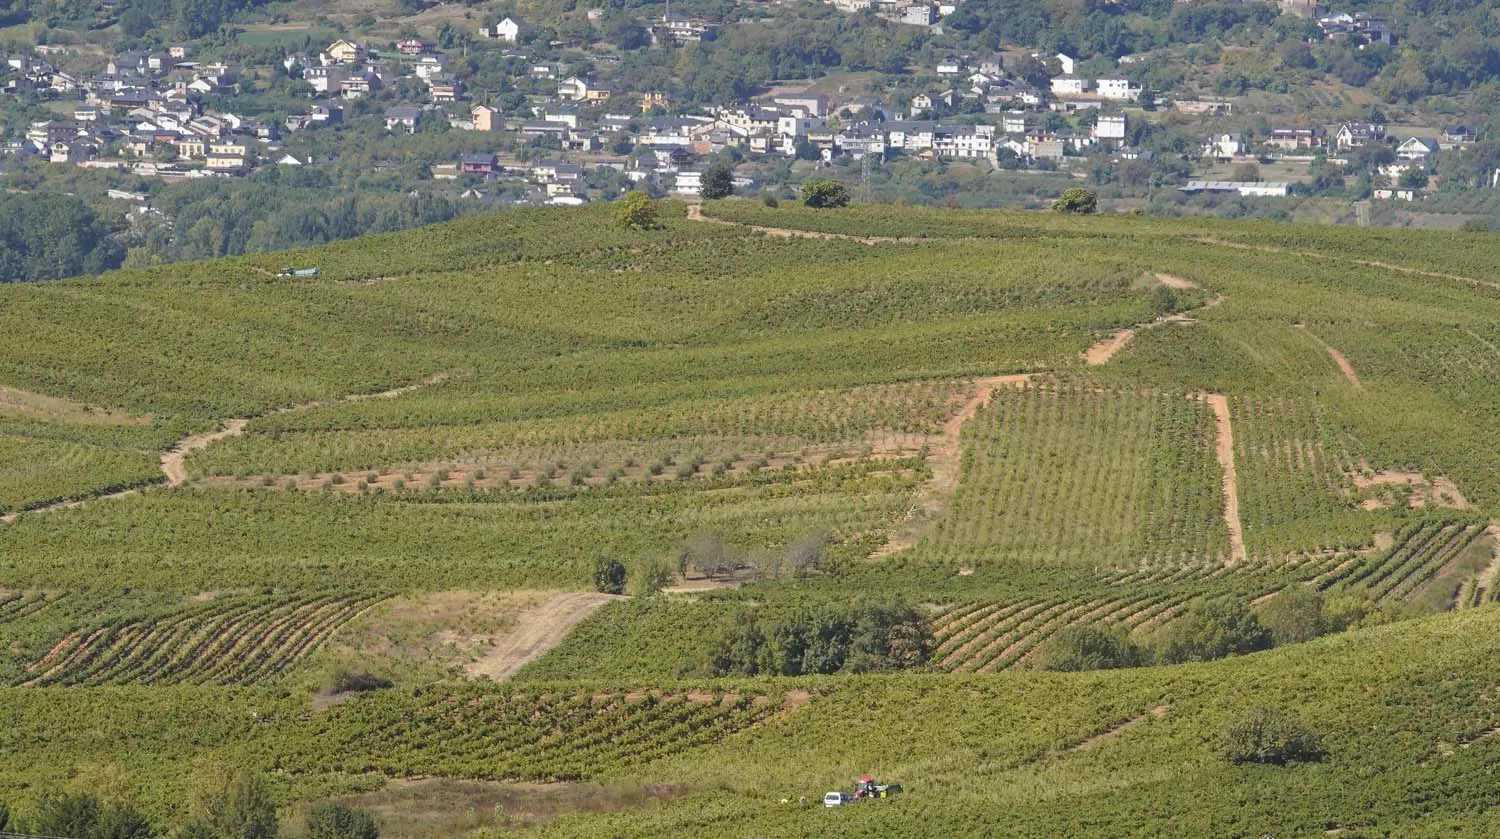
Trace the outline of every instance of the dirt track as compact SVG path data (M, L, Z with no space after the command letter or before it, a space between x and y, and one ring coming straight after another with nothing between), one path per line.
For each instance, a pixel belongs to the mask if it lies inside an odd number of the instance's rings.
M497 639L496 645L479 660L466 666L467 675L501 681L513 675L523 666L549 650L561 641L573 627L606 603L623 598L617 595L582 592L558 594L546 603L518 614L515 626L505 635Z
M1118 737L1127 731L1138 726L1151 718L1160 719L1164 717L1169 710L1168 706L1162 705L1123 722L1105 731L1086 739L1072 747L1068 751L1075 752L1086 750Z
M160 456L160 467L168 486L179 486L187 482L186 455L193 451L203 449L215 442L244 433L250 418L228 419L218 430L188 436L180 440ZM374 393L355 394L296 405L270 412L274 414L285 413L345 403L397 397L423 387L439 383L447 379L449 374L437 374L417 383ZM23 512L46 512L72 508L95 501L123 497L135 494L140 491L132 489L109 494L70 499L31 509ZM14 521L23 511L17 511L0 516L0 523Z
M1223 473L1224 517L1230 540L1231 562L1236 563L1245 561L1247 557L1239 511L1237 472L1234 459L1234 446L1232 425L1227 397L1222 394L1204 394L1203 398L1215 414L1217 432L1216 455Z
M1352 365L1347 358L1338 350L1307 329L1304 324L1297 327L1324 349L1336 365L1345 379L1357 390L1363 390L1363 386Z
M1032 379L1032 374L1013 374L976 379L974 392L958 413L945 422L941 434L929 443L926 461L932 475L923 491L924 497L909 510L903 522L884 544L871 553L870 559L880 558L914 546L923 532L941 518L958 484L961 455L961 430L989 400L997 389L1025 384Z

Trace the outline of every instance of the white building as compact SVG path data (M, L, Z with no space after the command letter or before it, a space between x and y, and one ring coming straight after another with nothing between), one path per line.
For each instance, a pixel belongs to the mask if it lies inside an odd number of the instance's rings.
M1058 95L1075 95L1084 93L1087 87L1085 79L1070 75L1065 75L1052 78L1050 84L1052 93Z
M1120 101L1129 101L1138 98L1143 90L1139 87L1132 87L1129 79L1119 78L1101 78L1096 81L1096 89L1099 96L1108 99Z
M1106 140L1117 141L1124 141L1126 134L1126 117L1122 115L1100 115L1093 128L1092 135L1096 141Z

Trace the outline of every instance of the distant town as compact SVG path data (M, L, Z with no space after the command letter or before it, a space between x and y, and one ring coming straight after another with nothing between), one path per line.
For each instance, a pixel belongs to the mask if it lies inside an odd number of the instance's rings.
M1002 54L956 56L912 71L912 78L936 80L930 88L899 99L780 90L750 99L679 110L665 91L622 89L609 81L611 56L600 57L585 71L565 71L566 62L536 58L522 44L527 23L509 15L468 34L463 49L492 49L515 70L514 83L531 92L517 107L504 108L471 85L450 51L417 36L377 45L338 38L314 52L285 54L277 66L247 66L197 58L192 43L157 52L122 52L91 73L97 59L62 46L37 45L33 54L8 57L6 93L40 95L63 110L55 119L32 122L0 143L4 157L168 179L245 176L267 167L318 167L329 154L301 149L299 134L342 130L351 113L370 114L373 100L387 133L418 133L431 126L495 137L494 151L465 152L427 167L430 179L463 181L462 197L486 199L485 185L508 183L515 203L567 205L612 198L631 185L688 197L699 194L705 158L732 149L736 160L789 158L831 163L841 158L878 164L897 159L966 161L1000 168L1066 171L1085 160L1148 161L1158 152L1131 144L1133 123L1157 109L1200 115L1230 114L1232 103L1148 93L1127 74L1086 76L1067 53L1022 55L1027 71L1017 72ZM1287 197L1291 181L1258 177L1257 164L1343 164L1362 147L1379 143L1391 152L1373 160L1376 199L1419 201L1433 185L1427 176L1439 155L1474 142L1475 128L1461 123L1409 135L1379 121L1271 124L1260 136L1232 133L1203 134L1196 154L1185 155L1194 170L1174 185L1186 194L1221 193L1257 198ZM278 121L247 117L234 106L243 79L285 77L306 100L306 106ZM1368 14L1326 14L1323 8L1288 0L1282 13L1314 17L1327 38L1392 43L1395 37L1384 19ZM648 27L652 43L683 45L716 37L716 23L670 11ZM935 26L956 7L882 2L873 6L883 18L915 26ZM834 0L837 7L850 13L873 7L870 0ZM738 176L741 190L757 189L753 177ZM599 169L616 173L603 181L588 176ZM117 189L125 200L145 198Z

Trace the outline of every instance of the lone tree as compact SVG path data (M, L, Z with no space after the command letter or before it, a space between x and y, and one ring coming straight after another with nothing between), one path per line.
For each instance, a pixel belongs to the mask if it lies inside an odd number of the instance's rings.
M707 200L715 200L728 197L733 194L733 175L732 168L726 163L720 162L712 165L704 173L701 180L701 197Z
M626 568L618 559L602 556L596 563L594 575L594 582L596 591L608 594L623 594L628 576Z
M846 206L849 202L850 196L846 186L840 181L829 179L815 179L807 181L803 184L801 193L804 204L809 207L816 208L834 208Z
M1321 758L1323 752L1319 737L1296 716L1276 708L1268 707L1255 707L1227 725L1221 733L1218 746L1221 756L1233 763L1283 764L1296 761L1315 761Z
M1051 206L1055 212L1074 214L1090 214L1095 212L1097 208L1097 196L1092 191L1078 187L1065 189L1060 196Z
M615 218L619 225L628 229L649 230L659 227L656 204L646 193L633 189L617 202Z

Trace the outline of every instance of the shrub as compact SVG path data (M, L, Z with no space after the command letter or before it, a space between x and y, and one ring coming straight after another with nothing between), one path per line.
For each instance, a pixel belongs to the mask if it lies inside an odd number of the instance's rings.
M1297 761L1317 761L1323 753L1319 737L1296 716L1273 707L1257 707L1251 709L1227 725L1220 734L1218 749L1222 757L1233 763L1282 764Z
M1194 605L1184 617L1169 624L1157 637L1155 646L1157 660L1167 664L1210 660L1267 649L1271 644L1271 636L1246 607L1228 599L1200 602Z
M768 190L761 193L761 201L763 205L769 208L775 208L779 206L779 201L773 191Z
M1084 625L1062 629L1042 644L1037 653L1036 667L1043 670L1067 672L1107 669L1137 666L1142 663L1142 651L1121 631L1111 631L1099 626Z
M1308 641L1328 633L1333 628L1325 613L1323 596L1304 585L1291 585L1262 604L1257 611L1257 619L1270 633L1274 644L1278 646Z
M1092 191L1079 187L1065 189L1060 196L1052 205L1052 209L1057 212L1075 214L1090 214L1095 212L1097 208L1097 196Z
M306 815L307 835L310 839L378 839L378 829L374 816L369 812L349 807L341 803L329 802L313 806Z
M615 212L616 223L624 228L644 231L659 228L656 203L644 192L637 190L632 190L619 200Z
M366 692L384 689L392 687L393 683L388 679L366 671L358 671L340 667L330 675L327 687L328 692L334 694L356 692Z
M842 182L830 179L814 179L804 183L802 187L802 198L805 205L812 208L836 208L845 206L849 203L850 197L848 190Z
M601 557L596 563L594 574L594 583L596 591L609 594L623 594L627 579L627 572L625 566L619 560L609 557Z

